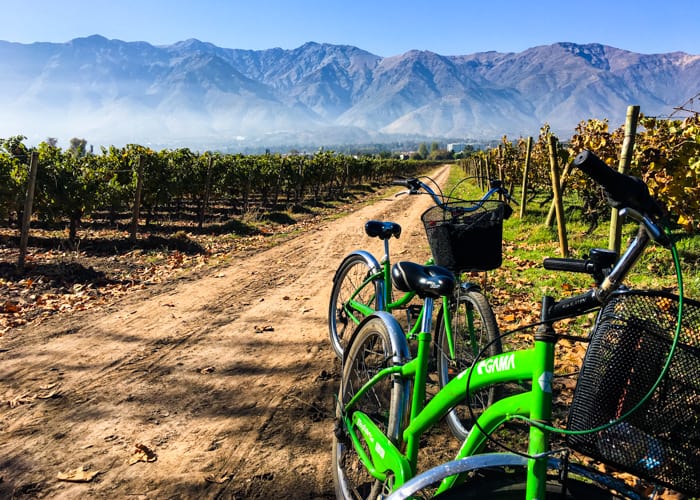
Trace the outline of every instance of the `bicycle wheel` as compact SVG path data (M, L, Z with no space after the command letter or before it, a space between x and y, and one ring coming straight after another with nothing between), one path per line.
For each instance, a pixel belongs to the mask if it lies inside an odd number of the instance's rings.
M504 472L485 478L480 478L458 485L446 492L434 498L444 500L482 499L513 500L521 500L525 498L526 488L526 483L521 475L515 474L520 478L508 478L514 474ZM621 496L597 484L577 479L567 479L565 491L561 482L554 480L548 481L546 487L546 500L568 500L572 499L593 500L603 500L629 498L625 496Z
M338 401L337 418L340 418L341 409L365 383L373 377L377 372L391 364L396 352L402 352L394 346L387 324L381 317L372 317L356 333L348 349L344 367ZM378 481L369 474L362 463L345 430L339 425L333 438L333 475L337 498L370 499L376 498L380 494L387 493L391 485ZM398 443L408 398L409 385L398 377L387 377L368 390L353 409L360 410L372 419L394 443ZM368 443L363 443L368 454Z
M345 348L354 330L365 315L356 309L347 306L350 299L374 309L376 305L378 286L376 281L362 285L373 272L364 256L357 254L352 254L342 263L336 274L331 294L329 309L329 329L331 345L337 356L342 359Z
M437 361L438 380L440 388L444 387L450 380L463 371L469 368L480 351L490 344L486 355L495 355L502 352L502 346L499 337L499 331L494 314L485 296L478 290L460 290L450 309L452 330L455 353L454 360L450 355L448 340L445 331L444 321L439 321ZM461 441L465 439L473 423L466 398L463 402L451 410L446 417L447 423L455 437ZM471 395L470 401L473 413L477 416L498 398L497 387L492 387Z
M391 494L387 499L396 500L419 498L457 499L472 498L523 499L527 490L527 458L509 453L487 453L445 463L416 475ZM587 500L621 498L640 500L640 493L621 480L592 469L550 457L547 464L548 468L545 486L546 498L551 499L578 498ZM461 475L466 480L455 485L450 490L435 496L435 492L444 479L455 475Z

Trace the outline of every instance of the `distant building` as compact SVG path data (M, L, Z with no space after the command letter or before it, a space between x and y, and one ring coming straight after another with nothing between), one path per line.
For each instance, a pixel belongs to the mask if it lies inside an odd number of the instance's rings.
M447 144L447 150L454 153L460 153L464 151L468 144L464 143L449 143L451 144Z

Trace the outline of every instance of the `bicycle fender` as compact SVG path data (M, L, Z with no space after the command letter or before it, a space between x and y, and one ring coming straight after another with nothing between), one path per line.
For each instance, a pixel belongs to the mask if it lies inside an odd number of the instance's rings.
M364 250L356 250L347 255L346 256L336 270L333 279L333 283L337 280L339 271L347 260L356 255L358 255L363 258L373 273L379 272L383 269L376 258L370 253Z
M480 285L476 283L468 281L463 282L459 283L459 287L461 291L472 291L481 292L482 290Z
M404 365L411 357L407 337L401 326L393 315L385 311L377 311L371 315L364 318L355 330L348 344L348 346L354 342L357 332L361 330L364 324L373 318L380 318L386 327L390 338L393 356L392 360L394 365ZM347 353L349 349L344 350Z
M392 493L386 500L401 500L412 498L413 494L418 492L428 486L453 475L490 467L527 467L527 459L518 455L510 453L489 453L464 458L447 462L426 471L414 477Z

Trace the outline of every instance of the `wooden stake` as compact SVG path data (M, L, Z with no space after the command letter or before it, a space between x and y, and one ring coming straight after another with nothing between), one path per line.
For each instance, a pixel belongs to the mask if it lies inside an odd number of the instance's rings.
M140 207L143 176L143 155L139 155L137 171L137 184L134 199L130 238L132 242L136 242L138 229L138 223L140 215Z
M24 207L23 218L20 239L20 249L18 263L18 269L23 272L25 262L28 243L28 239L33 206L33 202L38 166L38 152L32 150L30 158L29 175Z
M627 109L625 128L625 133L618 168L619 172L625 174L628 170L630 165L633 152L640 107L636 105L630 105ZM621 229L622 225L619 219L619 210L612 207L611 212L609 239L609 249L613 250L619 254L621 243Z
M560 197L564 198L563 197L566 185L566 182L570 174L572 168L572 163L568 163L565 167L563 172L560 178L560 185L559 189ZM556 207L555 208L556 203L554 199L550 205L550 209L547 216L545 224L550 228L553 224Z
M522 183L522 189L520 209L520 218L523 219L525 215L526 211L526 206L528 186L528 179L531 156L533 141L533 139L530 135L527 142L525 162Z
M560 250L562 257L567 257L569 252L564 216L563 203L560 190L560 180L556 150L556 139L553 135L549 135L549 146L551 173L551 178L556 210L557 222Z

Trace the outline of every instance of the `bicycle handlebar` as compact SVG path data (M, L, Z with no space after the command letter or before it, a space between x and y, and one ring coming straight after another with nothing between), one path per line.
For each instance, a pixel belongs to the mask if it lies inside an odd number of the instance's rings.
M584 150L575 157L573 165L580 169L604 188L609 204L613 207L622 209L635 220L645 225L653 239L666 247L670 243L659 223L664 215L664 211L655 199L651 196L645 183L639 178L620 173L610 167L590 151Z
M418 194L422 191L430 195L437 206L444 208L449 201L442 193L438 194L428 185L417 178L408 178L404 179L395 179L391 184L405 187L409 189L408 194ZM511 202L517 204L500 180L490 180L490 190L483 195L480 201L482 202L489 199L496 194L503 195L509 203Z
M650 194L647 187L641 179L620 173L610 167L589 151L583 151L575 157L573 164L603 187L611 206L622 209L621 214L628 214L641 225L636 237L600 285L583 293L560 301L547 308L546 314L551 318L574 315L598 306L621 285L622 281L652 238L667 247L670 242L660 223L664 214L662 208ZM586 262L576 263L568 259L548 259L548 269L557 269L588 273Z
M543 261L543 267L548 270L563 271L591 274L594 270L594 264L587 259L554 258L545 258Z
M605 189L610 205L616 208L630 208L645 216L655 219L663 215L662 209L650 194L646 185L641 179L621 173L611 168L594 154L589 151L584 150L575 157L573 164L598 183Z

